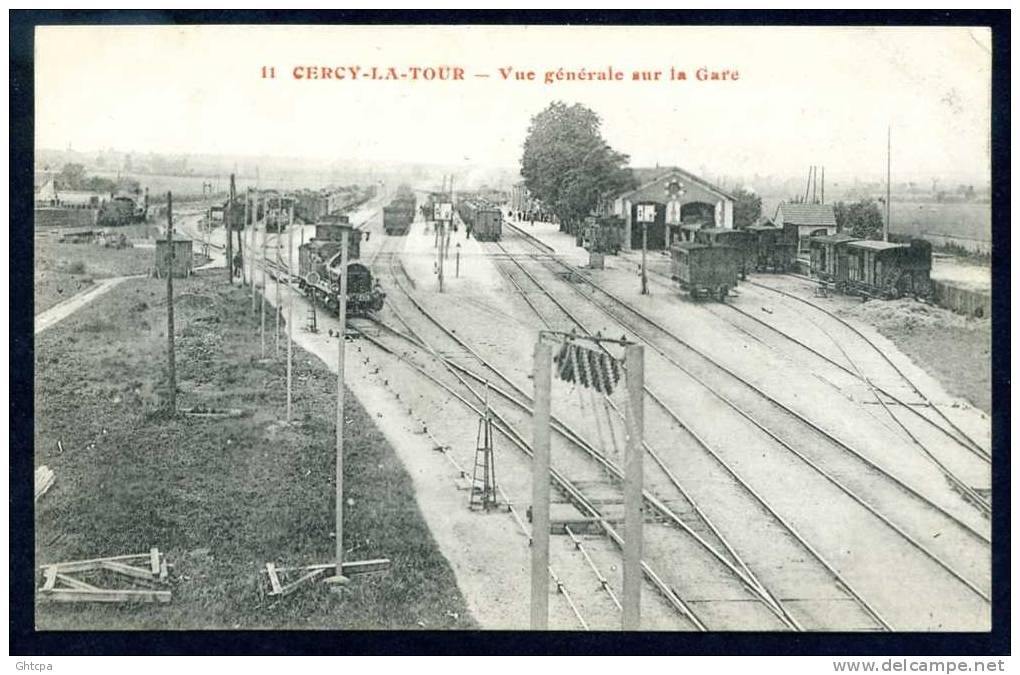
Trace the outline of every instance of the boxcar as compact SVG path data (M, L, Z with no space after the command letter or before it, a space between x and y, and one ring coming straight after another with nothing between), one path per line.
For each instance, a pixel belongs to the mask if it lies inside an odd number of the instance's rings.
M622 245L624 228L624 219L613 216L605 217L589 218L582 229L577 233L576 244L594 253L617 255Z
M753 238L752 246L754 251L754 270L761 272L773 272L780 273L789 271L793 268L797 246L796 237L791 241L783 228L767 225L753 225L746 228Z
M502 233L502 213L499 208L483 200L477 199L466 199L460 201L457 206L457 210L460 217L464 222L470 234L480 241L500 241Z
M739 250L739 271L741 279L745 279L748 272L754 270L756 255L754 244L755 240L753 235L745 230L726 228L714 228L702 228L695 233L695 242L713 246L727 246Z
M905 296L928 297L931 293L931 244L923 240L916 239L908 243L897 243L867 240L848 241L836 246L836 285L839 290L869 297L896 298Z
M729 290L737 286L742 253L739 249L730 246L710 245L693 242L682 242L673 245L671 249L671 276L692 298L715 297L724 302Z
M857 241L857 237L842 232L830 235L817 235L809 238L810 258L810 271L812 276L827 282L835 282L837 278L838 264L841 259L845 262L846 252L845 245L850 242Z

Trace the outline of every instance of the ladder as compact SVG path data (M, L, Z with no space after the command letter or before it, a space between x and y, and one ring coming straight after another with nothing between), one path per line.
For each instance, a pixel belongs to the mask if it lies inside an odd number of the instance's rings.
M307 332L316 333L318 332L317 325L317 319L315 303L314 300L309 303L309 309L307 315L307 321L306 328Z
M488 397L488 384L486 383L485 413L479 422L473 472L470 489L469 509L479 508L486 511L497 507L498 503L496 492L496 486L492 429L492 421L489 410Z

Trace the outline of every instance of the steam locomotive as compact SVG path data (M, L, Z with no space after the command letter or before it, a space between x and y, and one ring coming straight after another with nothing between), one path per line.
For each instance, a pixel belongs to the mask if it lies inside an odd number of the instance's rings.
M340 269L341 261L342 229L348 221L347 216L332 216L332 222L317 223L315 237L299 247L299 290L314 302L335 314L339 315ZM362 235L367 240L369 235L358 228L352 228L350 232L347 272L347 316L369 316L382 308L385 294L367 266L359 262Z

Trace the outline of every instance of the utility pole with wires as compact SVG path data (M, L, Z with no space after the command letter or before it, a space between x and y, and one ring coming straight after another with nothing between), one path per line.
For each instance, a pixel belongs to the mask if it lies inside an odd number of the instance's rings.
M624 462L624 508L622 630L640 630L643 538L644 347L629 341L586 336L549 330L539 331L534 354L534 412L532 474L531 629L548 630L550 509L550 428L553 372L562 380L609 396L616 390L620 377L625 377L627 402L625 407L626 443ZM554 345L558 350L556 357L551 356ZM613 346L616 356L607 348Z

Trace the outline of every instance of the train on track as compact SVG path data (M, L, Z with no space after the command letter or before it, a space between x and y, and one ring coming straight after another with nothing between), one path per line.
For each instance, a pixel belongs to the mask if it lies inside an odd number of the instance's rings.
M342 229L348 222L347 216L332 216L328 222L317 223L314 237L299 247L298 287L300 291L317 304L335 314L339 314L339 306ZM369 234L358 228L353 228L350 233L347 272L347 316L370 316L382 308L386 296L369 268L358 261L360 257L360 244L363 237L367 240Z
M403 236L407 234L415 216L416 206L416 198L411 188L406 185L401 185L398 189L396 195L389 205L383 207L383 227L387 235L398 236Z
M929 242L919 239L913 239L904 243L860 239L844 233L808 237L811 256L810 268L812 276L833 284L837 292L888 299L904 297L927 298L932 294L931 273L932 250Z
M502 237L502 212L498 206L487 200L475 197L460 199L457 204L457 212L467 229L469 234L480 241L499 241Z
M126 225L145 221L148 215L148 194L147 189L143 197L126 193L121 193L114 196L100 205L96 218L96 225L105 227Z

